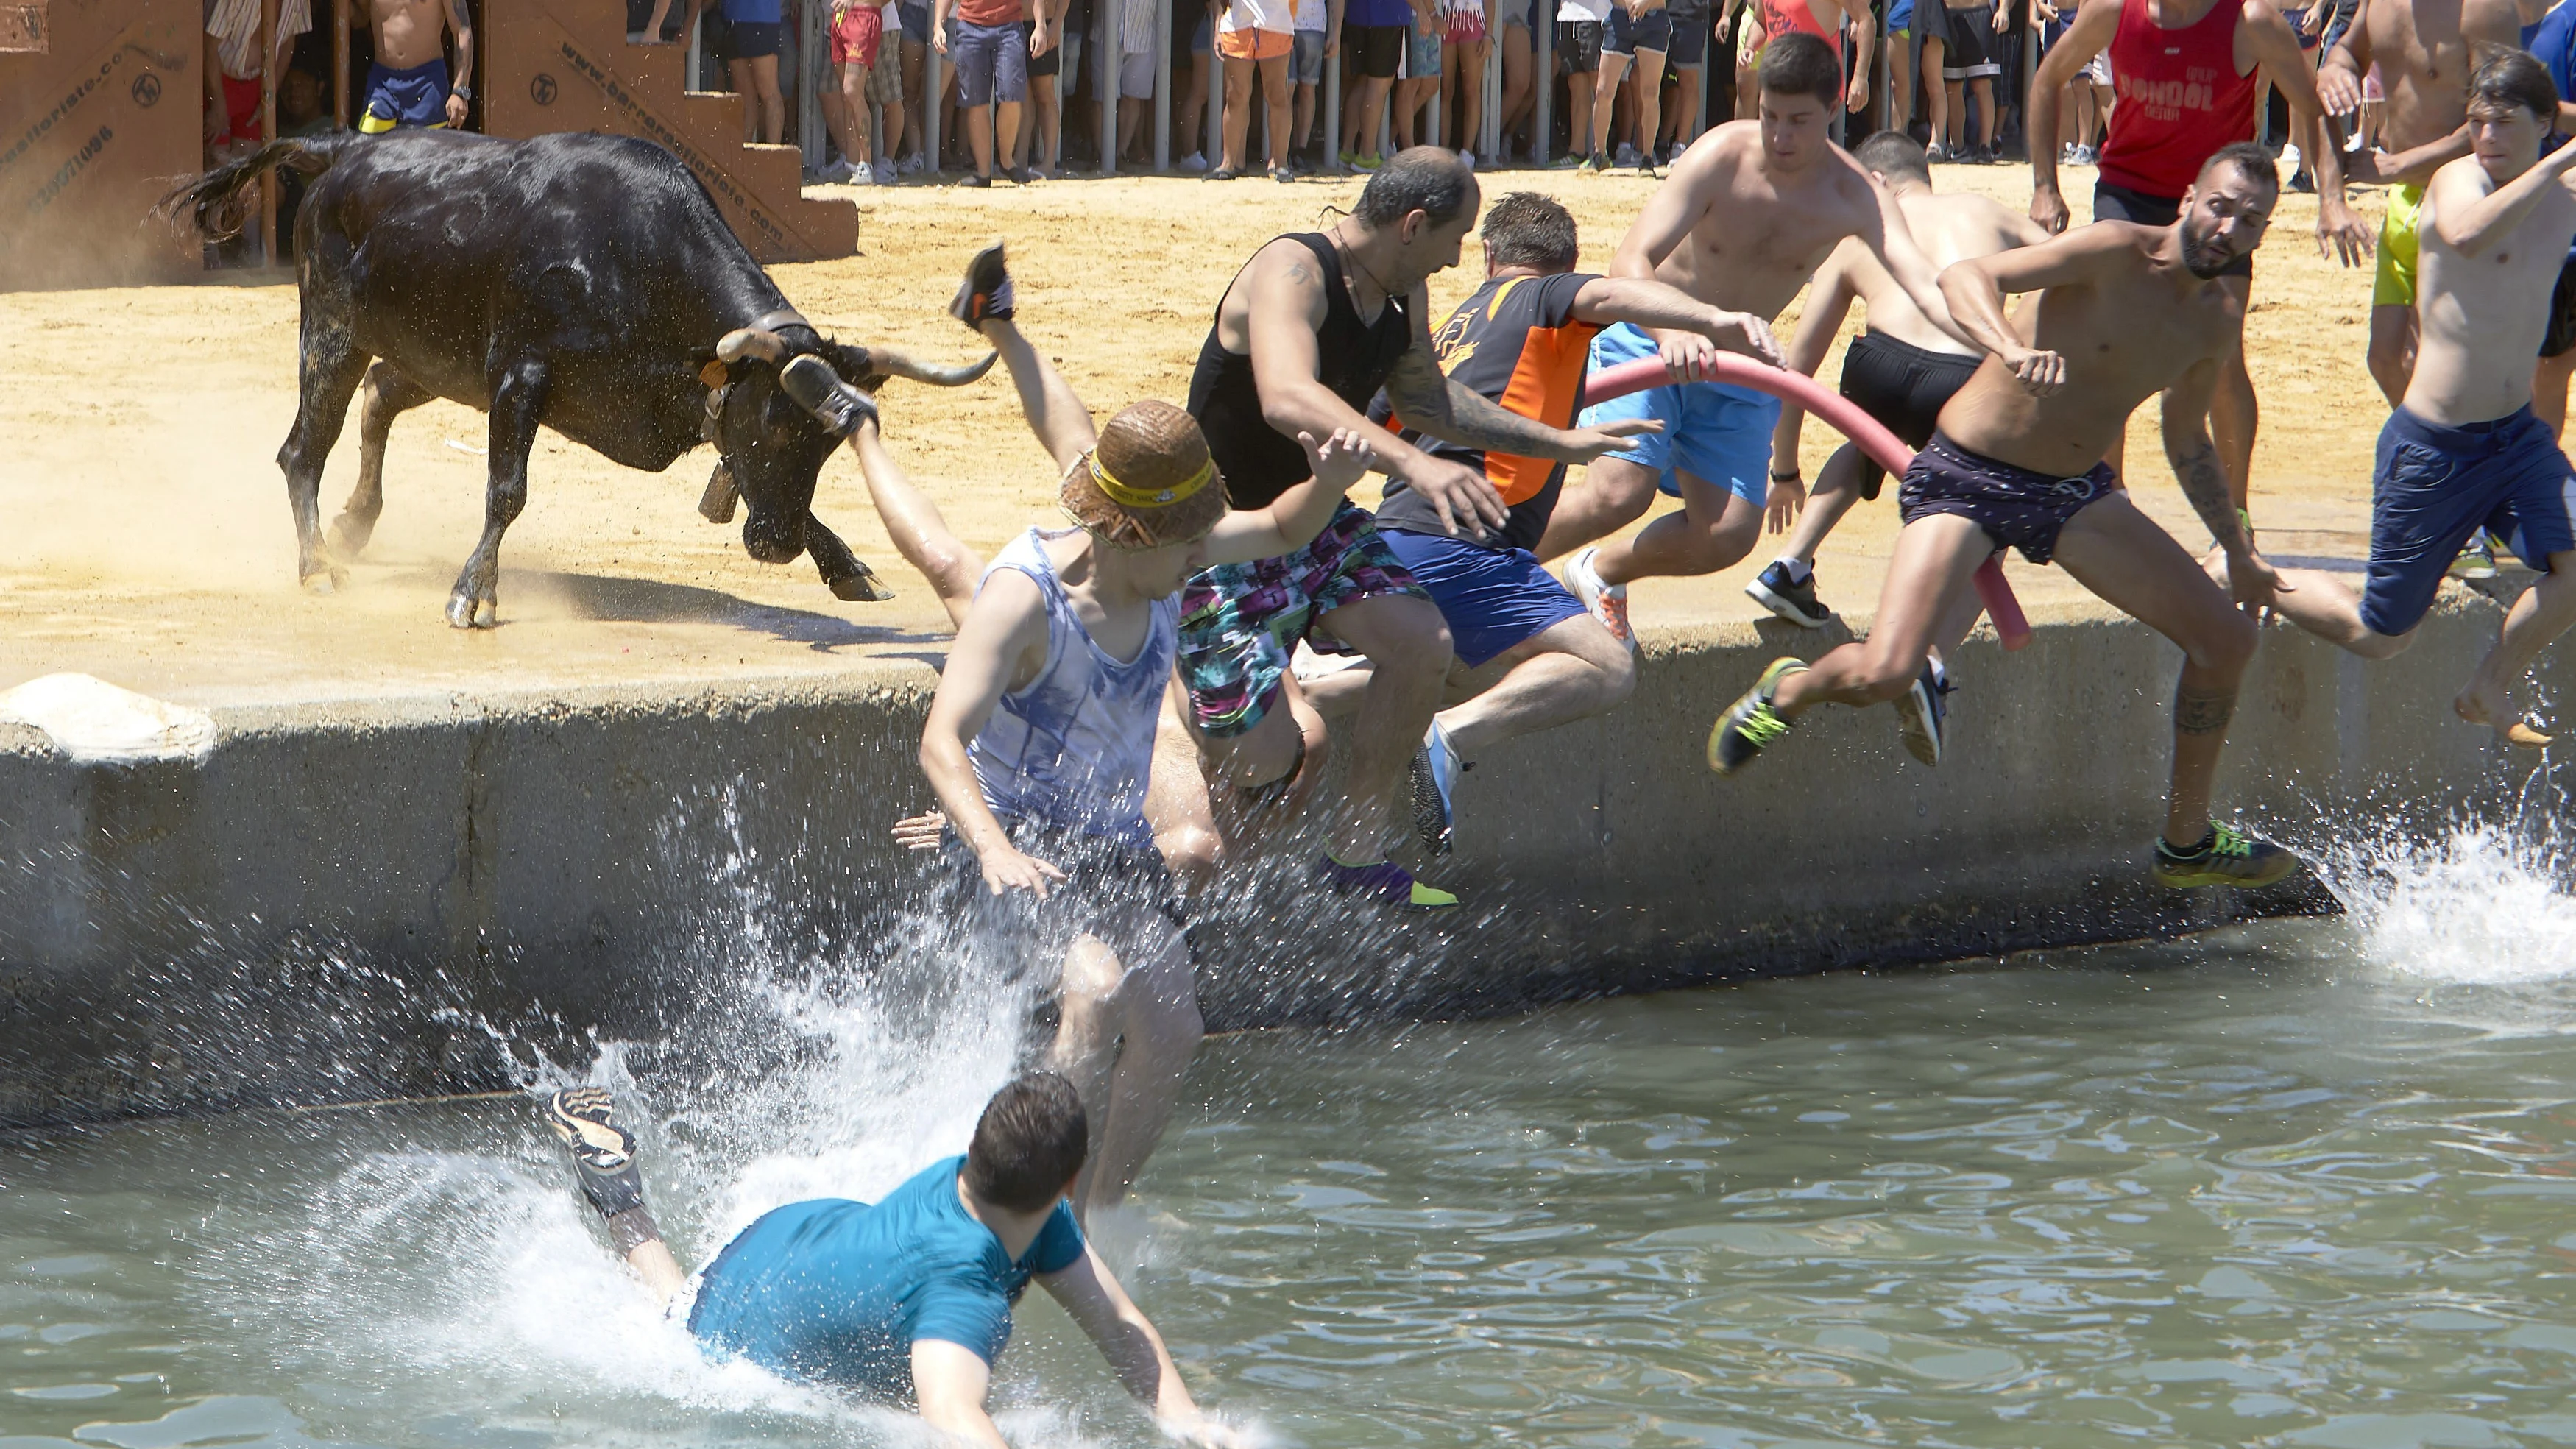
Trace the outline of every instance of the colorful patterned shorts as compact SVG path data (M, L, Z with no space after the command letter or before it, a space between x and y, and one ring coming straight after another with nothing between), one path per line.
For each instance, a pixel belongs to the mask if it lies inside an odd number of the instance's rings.
M1308 547L1292 554L1248 563L1217 565L1191 578L1183 587L1179 665L1200 730L1213 737L1237 737L1253 729L1277 704L1293 647L1319 618L1344 605L1368 598L1391 595L1429 598L1380 537L1368 512L1346 502Z

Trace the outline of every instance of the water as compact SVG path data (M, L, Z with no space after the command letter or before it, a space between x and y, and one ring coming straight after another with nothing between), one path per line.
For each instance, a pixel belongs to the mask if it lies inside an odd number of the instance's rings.
M1512 1021L1212 1040L1138 1204L1099 1235L1204 1399L1273 1445L2276 1444L2378 1446L2576 1443L2576 911L2564 863L2546 850L2473 829L2431 846L2354 853L2331 867L2351 916L2241 928L2186 943L2039 955L1932 971L1791 980L1569 1008ZM645 1307L586 1221L547 1137L514 1102L147 1123L0 1142L0 1449L367 1446L926 1445L909 1420L698 1358ZM963 1138L981 1095L1007 1071L1022 1001L979 976L857 987L826 972L731 1003L722 1051L632 1045L590 1069L645 1107L652 1191L685 1261L700 1262L759 1210L812 1193L876 1194ZM1159 1445L1061 1314L1033 1292L996 1390L1006 1433L1046 1449Z

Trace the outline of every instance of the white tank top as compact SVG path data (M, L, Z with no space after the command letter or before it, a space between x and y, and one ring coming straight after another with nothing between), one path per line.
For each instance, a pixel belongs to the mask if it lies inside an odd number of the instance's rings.
M1153 835L1142 813L1159 713L1177 650L1179 606L1176 596L1153 600L1147 636L1133 659L1121 662L1098 647L1079 619L1042 544L1074 531L1046 532L1033 528L1000 551L983 574L1015 569L1036 583L1047 609L1048 637L1045 667L1026 688L1006 694L968 750L985 802L1007 824L1108 837L1126 845L1150 849Z

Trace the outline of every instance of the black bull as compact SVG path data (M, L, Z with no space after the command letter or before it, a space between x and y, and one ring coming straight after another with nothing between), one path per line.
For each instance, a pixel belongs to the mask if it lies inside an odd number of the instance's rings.
M189 208L202 231L221 235L254 180L280 164L314 176L294 226L301 304L299 413L279 456L298 530L300 580L319 591L346 583L339 562L363 550L382 508L381 467L389 426L398 413L441 396L489 413L486 527L454 586L446 616L458 628L496 622L497 547L526 500L527 460L540 424L631 468L659 472L705 439L720 457L701 508L713 522L728 521L736 493L747 507L742 542L753 559L784 564L807 552L836 596L850 601L891 597L859 559L810 513L819 470L839 440L779 387L780 368L809 353L869 395L892 375L948 386L974 381L992 366L926 367L889 350L831 342L800 317L730 229L699 182L668 151L641 139L571 133L514 142L447 131L402 131L371 139L344 133L274 142L173 191L164 208ZM325 543L317 509L320 473L362 382L359 480Z

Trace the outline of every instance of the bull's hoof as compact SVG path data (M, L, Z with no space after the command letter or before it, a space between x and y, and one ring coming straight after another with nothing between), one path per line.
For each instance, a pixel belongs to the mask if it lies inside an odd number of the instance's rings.
M494 599L477 600L469 595L459 595L452 598L446 610L446 617L451 626L458 629L488 629L497 627L497 605Z
M345 512L335 519L328 532L327 545L336 557L354 559L363 553L372 537L373 520L362 521Z
M896 598L896 592L884 584L863 563L857 573L842 576L828 581L828 586L837 599L852 602L881 602Z
M335 564L303 576L300 581L302 589L306 594L316 597L327 597L346 590L349 586L350 580L348 572Z

